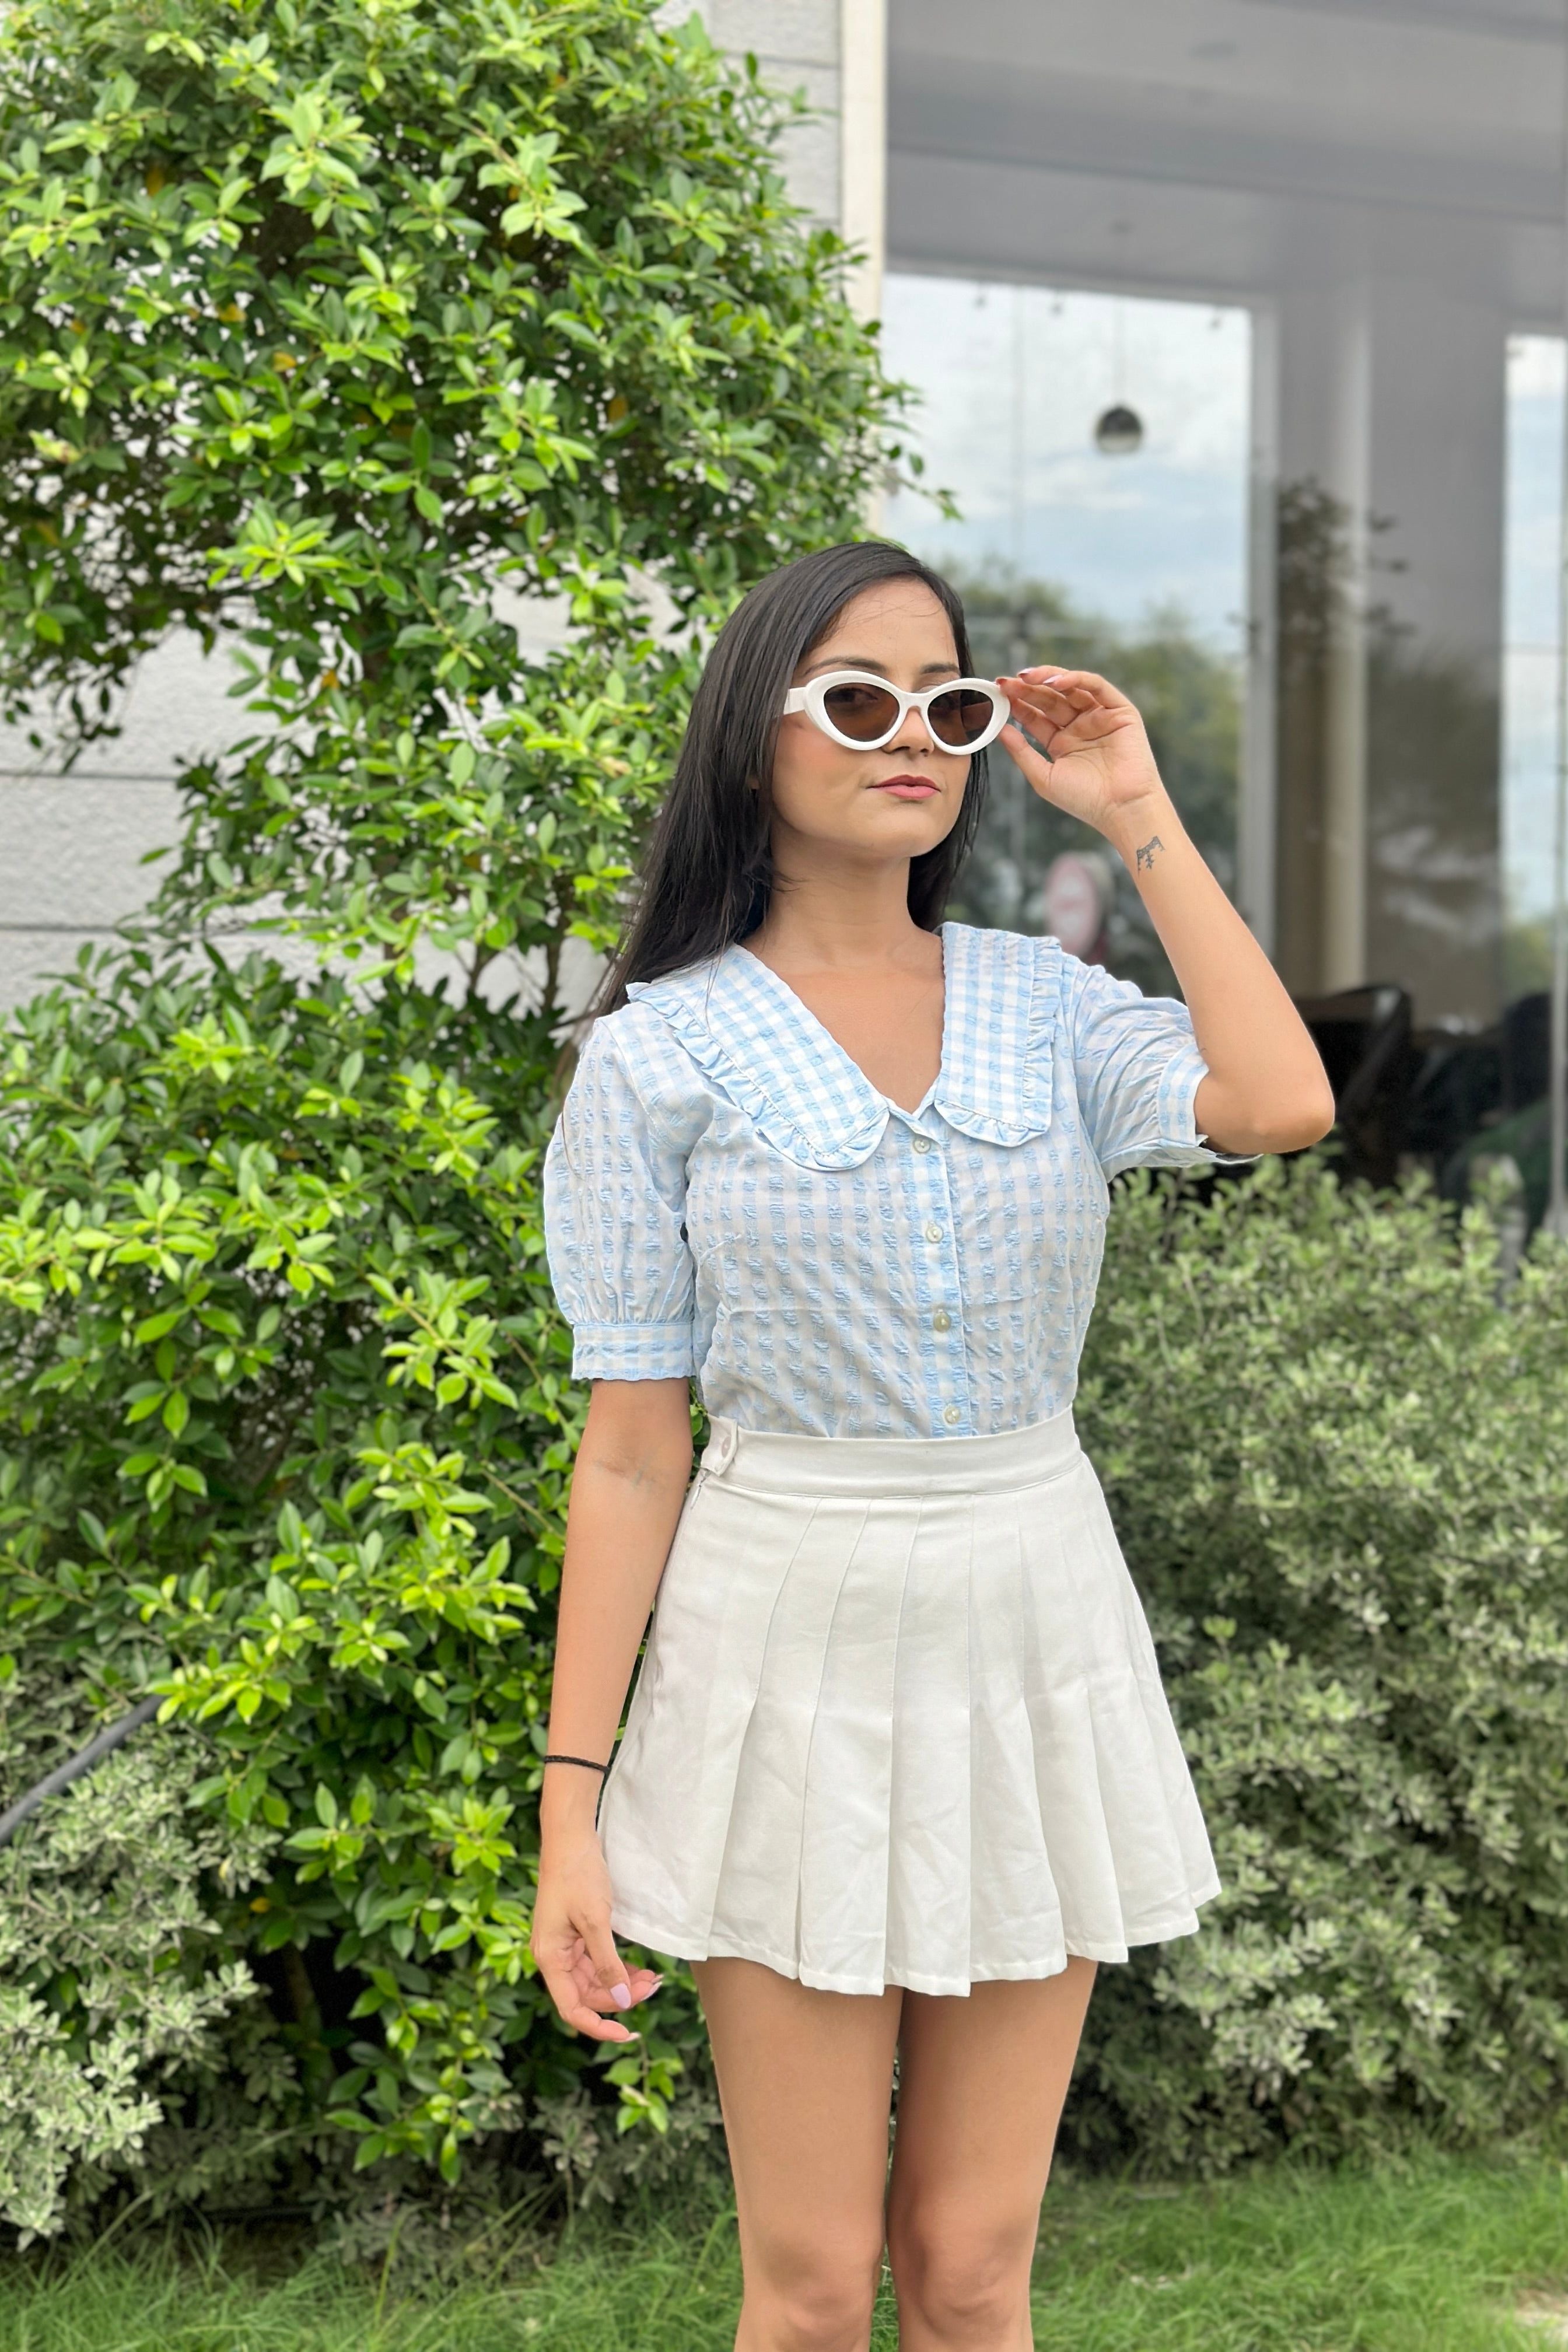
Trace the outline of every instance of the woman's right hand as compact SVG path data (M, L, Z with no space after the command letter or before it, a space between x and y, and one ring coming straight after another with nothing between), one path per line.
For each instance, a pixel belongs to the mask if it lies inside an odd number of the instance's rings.
M628 1967L618 1958L611 1928L611 1889L608 1873L595 1832L588 1831L544 1838L531 1939L533 1958L562 2019L573 2029L602 2041L623 2042L639 2038L609 2013L632 2006L647 1998L663 1979L648 1968Z

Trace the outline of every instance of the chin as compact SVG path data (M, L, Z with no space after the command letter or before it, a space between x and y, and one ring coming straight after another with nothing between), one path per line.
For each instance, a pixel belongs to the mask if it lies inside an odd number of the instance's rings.
M857 827L858 838L885 853L896 845L899 855L920 856L936 847L951 835L959 812L935 802L927 803L890 803L874 813L874 822L863 829Z

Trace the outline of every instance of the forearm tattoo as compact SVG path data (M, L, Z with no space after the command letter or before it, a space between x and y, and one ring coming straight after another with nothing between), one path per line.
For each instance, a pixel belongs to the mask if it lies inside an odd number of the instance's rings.
M1160 837L1155 835L1148 843L1136 848L1136 870L1141 871L1152 869L1155 854L1164 846Z

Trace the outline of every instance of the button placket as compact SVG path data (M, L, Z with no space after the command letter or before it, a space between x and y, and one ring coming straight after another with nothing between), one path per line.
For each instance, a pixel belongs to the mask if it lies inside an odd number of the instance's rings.
M963 1429L972 1420L967 1366L959 1307L954 1218L945 1155L931 1138L917 1134L910 1139L916 1164L911 1171L915 1225L921 1241L922 1324L928 1333L921 1350L926 1371L928 1412L932 1432Z

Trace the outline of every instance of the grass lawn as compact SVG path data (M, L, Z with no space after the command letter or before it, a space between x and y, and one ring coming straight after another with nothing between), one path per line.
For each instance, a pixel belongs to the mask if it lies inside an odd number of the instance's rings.
M1568 2165L1538 2153L1478 2160L1426 2153L1401 2167L1327 2174L1288 2164L1215 2187L1152 2189L1071 2179L1052 2185L1037 2271L1036 2340L1042 2352L1552 2352L1568 2342ZM513 2265L506 2284L438 2291L352 2278L319 2256L286 2273L174 2252L49 2253L0 2266L0 2352L730 2352L740 2279L731 2218L701 2229L642 2228L619 2239L580 2225L542 2262ZM886 2289L874 2352L892 2352L898 2338Z

